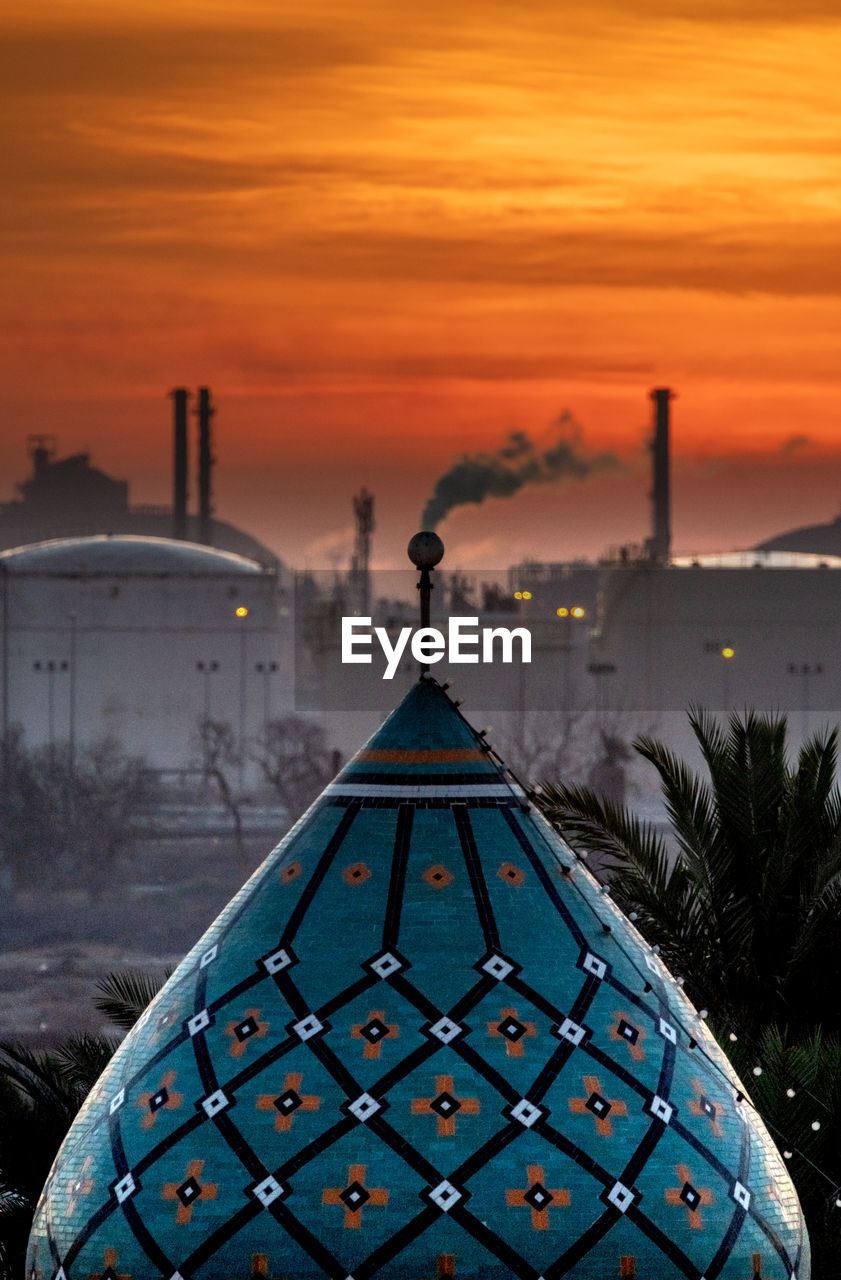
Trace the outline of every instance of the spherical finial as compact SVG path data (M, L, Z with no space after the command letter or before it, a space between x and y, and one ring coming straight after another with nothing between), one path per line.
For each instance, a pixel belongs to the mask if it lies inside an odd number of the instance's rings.
M412 537L408 545L407 552L410 559L418 569L431 569L440 562L444 554L444 544L437 534L431 531L421 531Z

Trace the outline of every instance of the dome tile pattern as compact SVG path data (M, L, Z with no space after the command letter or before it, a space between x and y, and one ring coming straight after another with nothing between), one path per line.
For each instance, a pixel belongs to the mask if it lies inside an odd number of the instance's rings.
M82 1109L55 1163L36 1215L28 1259L32 1280L372 1280L476 1280L638 1277L642 1280L810 1280L809 1245L796 1196L781 1160L726 1059L676 983L434 681L422 680L226 908L127 1037Z

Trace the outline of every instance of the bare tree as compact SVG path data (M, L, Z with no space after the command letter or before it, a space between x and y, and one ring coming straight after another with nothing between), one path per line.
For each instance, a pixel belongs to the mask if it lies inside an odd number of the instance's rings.
M98 896L108 884L108 874L113 865L133 847L136 837L135 820L139 810L153 801L154 787L143 759L129 756L119 742L109 737L71 755L68 747L25 748L20 730L13 730L2 745L2 786L0 790L0 862L8 887L15 891L42 883L45 868L49 868L51 883L82 885Z
M566 709L555 712L504 713L497 717L494 732L490 735L494 745L508 765L527 783L534 784L547 777L567 777L581 773L591 761L592 746L584 730L587 713L579 709Z
M586 783L612 793L619 803L625 798L629 769L635 758L629 744L637 734L654 731L648 719L642 720L630 712L619 710L603 712L574 707L555 711L508 712L497 717L492 739L501 756L524 781L536 785L546 780Z
M246 860L243 832L241 801L230 780L228 771L238 769L241 763L236 736L230 723L205 717L199 720L197 733L201 764L205 780L215 787L219 800L231 817L237 853L241 860Z
M269 784L293 819L303 812L337 772L339 761L336 753L328 748L324 729L313 720L294 715L287 715L268 722L252 744L251 757L258 765L265 780Z

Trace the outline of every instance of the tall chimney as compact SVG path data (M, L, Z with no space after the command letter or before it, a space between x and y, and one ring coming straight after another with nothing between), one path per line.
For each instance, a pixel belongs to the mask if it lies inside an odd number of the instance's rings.
M649 557L652 561L659 564L668 564L671 552L670 489L670 401L675 397L670 388L656 388L649 394L655 406L654 435L652 446L652 535L648 542Z
M211 449L211 420L215 411L211 404L210 388L202 387L199 391L198 418L199 422L198 461L198 494L199 500L198 523L198 541L206 545L212 545L211 519L212 513L212 498L211 475L214 460Z
M187 424L187 411L189 393L186 389L178 388L171 392L174 408L174 450L173 473L173 521L172 534L173 538L183 540L187 538L188 449Z

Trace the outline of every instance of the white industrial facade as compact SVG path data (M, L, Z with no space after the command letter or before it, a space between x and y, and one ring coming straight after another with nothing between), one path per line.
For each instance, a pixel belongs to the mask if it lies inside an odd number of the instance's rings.
M20 725L27 745L71 743L75 748L111 735L156 768L183 768L195 760L197 726L204 715L230 724L236 738L246 740L261 729L264 720L289 709L292 693L292 660L287 589L282 570L270 570L245 557L187 542L154 537L98 536L52 540L0 553L0 625L2 632L2 718L6 732Z

